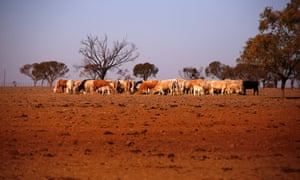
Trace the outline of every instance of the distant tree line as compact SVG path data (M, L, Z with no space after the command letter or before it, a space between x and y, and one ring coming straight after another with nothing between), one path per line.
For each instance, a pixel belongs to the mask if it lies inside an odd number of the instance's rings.
M244 49L237 61L237 64L234 68L223 64L218 61L211 62L205 70L206 75L211 75L221 79L233 79L262 80L264 86L273 82L275 87L277 87L277 81L281 81L282 98L284 95L284 90L288 79L291 79L291 85L293 86L295 80L299 82L300 78L300 4L300 0L292 0L287 4L286 8L281 11L273 11L271 7L266 7L263 13L260 14L260 20L258 29L261 32L248 40ZM191 75L190 78L194 78L194 74L199 73L193 71L190 74L191 68L182 70L186 72Z
M240 56L236 61L237 65L234 67L224 64L219 61L213 61L206 68L184 67L179 71L179 75L186 79L193 79L204 78L204 72L207 77L222 79L262 80L264 86L268 86L272 84L277 88L277 82L281 81L282 96L284 92L286 81L290 79L293 87L293 81L300 81L300 0L291 0L283 11L273 11L271 7L266 7L264 11L260 14L259 29L260 33L248 40ZM126 79L131 78L130 71L126 69L119 69L123 64L133 61L138 58L139 54L135 45L124 40L111 43L112 47L109 47L108 37L105 35L102 40L96 36L89 35L85 40L81 41L82 46L78 52L84 56L83 64L75 66L80 72L80 75L92 79L105 79L108 71L112 71L118 69L117 74ZM19 71L33 79L35 86L38 81L47 81L52 86L53 81L58 78L66 75L69 70L64 63L53 61L44 62L24 65ZM159 70L155 65L148 62L136 64L133 69L133 75L146 80L151 76L155 77Z
M287 4L286 8L281 11L273 11L271 7L266 7L263 13L260 14L260 20L258 29L261 32L248 40L240 57L237 62L241 64L246 64L256 66L264 69L263 73L266 78L277 79L281 81L282 98L284 95L284 91L287 79L291 79L293 81L297 78L299 81L300 63L300 0L292 0Z

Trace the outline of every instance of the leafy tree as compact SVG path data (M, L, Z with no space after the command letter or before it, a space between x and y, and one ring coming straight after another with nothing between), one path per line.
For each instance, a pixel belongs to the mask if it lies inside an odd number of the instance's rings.
M49 84L51 88L53 84L53 83L56 79L60 77L64 77L69 71L68 67L63 63L55 61L47 61L45 62L29 64L26 64L22 67L20 68L20 72L25 75L30 77L34 82L34 86L36 86L37 82L40 80L42 80L42 84L45 79Z
M53 83L53 82L60 77L64 77L69 71L68 67L63 63L55 61L46 61L48 62L44 62L40 63L39 70L44 73L42 73L43 77L43 79L47 80L51 88Z
M214 77L214 76L220 79L225 79L224 75L224 71L226 67L227 66L218 61L214 61L209 64L209 65L205 70L205 72L206 76L210 76Z
M155 65L147 62L145 63L137 64L134 66L133 73L134 76L142 78L143 80L147 80L148 78L152 76L155 77L159 70Z
M264 67L257 65L242 63L238 64L237 64L234 69L235 76L237 79L258 81L264 77Z
M31 79L33 80L34 85L35 87L37 83L40 79L40 77L35 75L34 70L35 72L34 65L35 64L27 64L23 65L20 69L20 73L21 73L27 76Z
M237 77L235 71L235 67L232 67L228 65L224 65L223 67L223 71L221 76L225 79L237 79Z
M281 11L273 11L271 7L266 7L264 11L260 16L260 22L259 27L260 33L254 37L249 39L239 59L238 58L238 63L245 63L249 64L260 65L280 79L281 83L282 97L284 97L284 93L286 81L292 77L298 66L300 62L300 9L300 0L291 0L291 2L287 4L286 8Z
M202 74L203 68L201 67L200 66L199 71L197 68L193 67L185 67L182 69L182 73L180 70L179 72L180 76L185 79L204 79L203 75Z
M83 69L82 74L84 75L89 74L87 75L92 75L96 78L104 79L108 71L118 67L127 62L133 61L140 55L136 51L137 49L133 43L129 44L124 38L121 42L117 41L113 42L113 46L110 50L106 34L104 38L105 39L101 40L96 36L87 36L87 39L81 42L82 46L79 51L84 57L84 65L79 67Z
M292 80L293 80L292 83L293 83L293 81L295 81L297 82L299 87L300 87L300 63L298 64L297 65L294 71L293 70L293 75ZM294 84L292 84L292 89L293 87Z

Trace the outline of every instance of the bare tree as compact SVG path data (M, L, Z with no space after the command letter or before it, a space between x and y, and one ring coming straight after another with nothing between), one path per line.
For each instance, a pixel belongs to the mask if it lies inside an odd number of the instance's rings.
M94 74L94 77L101 79L104 79L108 71L118 67L127 62L133 61L140 55L136 52L137 50L134 44L127 42L124 38L121 42L117 41L113 42L113 45L111 49L109 48L108 39L106 35L102 41L96 35L95 37L90 35L91 36L87 36L87 39L81 42L82 46L79 51L84 57L84 65L79 68L83 68L82 74Z
M124 80L132 79L131 75L128 69L118 69L117 74L119 75L118 79L126 79Z

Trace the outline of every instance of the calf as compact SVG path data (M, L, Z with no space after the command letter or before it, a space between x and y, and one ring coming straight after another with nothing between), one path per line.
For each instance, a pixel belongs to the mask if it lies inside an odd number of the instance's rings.
M209 82L202 79L193 79L195 80L190 80L190 88L189 90L192 95L193 89L194 86L199 86L203 88L204 93L205 95L205 91L209 91L210 88L210 84L208 83Z
M198 85L194 85L193 88L193 92L195 97L196 95L200 96L204 95L204 91L203 87L202 87Z
M113 88L110 83L109 81L103 80L94 80L93 83L93 89L96 90L102 87L107 86L111 89L113 89Z
M103 96L106 92L108 95L111 93L112 89L112 87L108 86L103 86L101 87L96 90L97 92L102 94Z

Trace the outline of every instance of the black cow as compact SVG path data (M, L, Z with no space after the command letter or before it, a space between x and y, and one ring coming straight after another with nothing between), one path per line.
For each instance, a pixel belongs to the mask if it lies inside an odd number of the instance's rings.
M83 80L79 86L78 85L77 92L81 92L80 91L85 89L84 86L86 82L87 81L92 79L87 79Z
M246 89L253 89L253 95L256 95L254 94L258 95L259 91L258 89L259 85L259 82L257 81L243 81L243 94L246 95Z

